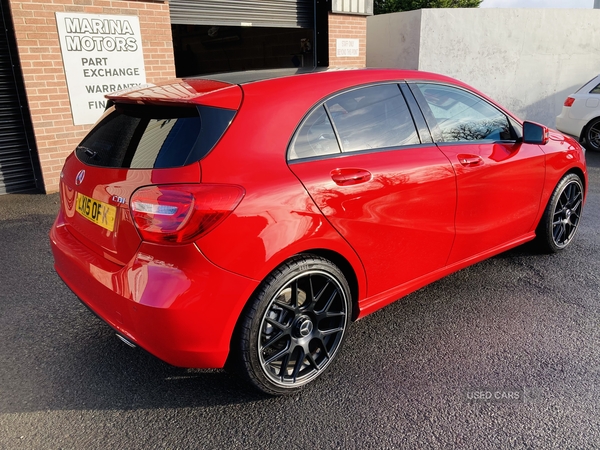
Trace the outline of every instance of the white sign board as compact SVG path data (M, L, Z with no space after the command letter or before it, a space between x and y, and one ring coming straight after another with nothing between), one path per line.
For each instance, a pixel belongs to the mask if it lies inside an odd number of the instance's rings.
M359 39L336 39L336 57L359 57Z
M146 78L139 21L138 16L103 15L76 13L57 13L56 18L74 125L93 124L102 114L106 105L105 94L146 83Z

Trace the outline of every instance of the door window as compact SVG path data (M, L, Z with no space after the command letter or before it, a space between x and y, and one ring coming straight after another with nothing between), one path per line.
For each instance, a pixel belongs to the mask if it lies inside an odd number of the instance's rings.
M349 152L380 148L396 147L406 145L415 145L420 143L411 114L398 86L394 84L388 84L357 89L336 96L326 102L327 108L331 116L340 139L343 152Z
M416 85L421 102L427 104L422 106L429 107L429 111L424 112L431 126L437 126L437 137L439 141L448 142L491 140L497 141L504 140L514 140L516 136L505 114L481 98L462 89L441 85L420 83Z
M333 97L313 110L304 121L298 130L291 144L288 157L290 160L365 150L417 145L421 143L410 111L397 84L386 84L384 85L372 86L351 90Z

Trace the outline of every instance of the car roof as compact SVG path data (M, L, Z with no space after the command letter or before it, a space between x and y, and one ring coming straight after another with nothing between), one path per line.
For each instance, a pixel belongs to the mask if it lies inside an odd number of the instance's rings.
M277 69L255 70L209 74L195 77L186 77L185 80L202 79L241 85L257 82L266 81L284 78L291 78L299 76L325 77L329 77L333 76L342 79L346 77L356 77L356 75L361 74L366 78L372 76L374 82L381 78L381 74L386 74L397 80L428 80L447 81L462 84L456 80L443 75L427 72L414 70L390 68L305 68L293 69L285 68L283 69Z
M280 69L250 70L246 71L228 72L209 74L190 77L188 79L203 79L219 81L234 84L244 84L257 81L261 81L278 78L302 74L333 71L331 69L323 68L284 68Z
M243 98L242 87L257 83L272 83L297 77L303 78L296 81L301 84L319 83L326 81L339 80L345 87L364 84L391 81L414 80L443 82L468 87L464 83L446 76L432 73L411 70L370 68L362 69L319 69L283 69L259 70L213 74L166 81L153 85L147 85L109 94L105 97L113 102L160 104L188 104L210 106L232 109L238 109Z

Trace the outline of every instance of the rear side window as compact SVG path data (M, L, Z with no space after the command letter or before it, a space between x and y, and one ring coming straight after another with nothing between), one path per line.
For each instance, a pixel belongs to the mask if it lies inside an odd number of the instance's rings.
M109 111L84 139L76 150L77 157L85 164L104 167L142 169L180 167L197 161L204 157L214 146L226 130L236 111L202 106L177 107L117 104Z
M592 94L600 94L600 84L599 84L595 86L590 92Z
M289 159L296 159L340 153L340 149L332 126L324 106L322 104L309 115L295 137L290 148Z
M591 83L599 77L596 76L581 86L575 93L578 93Z

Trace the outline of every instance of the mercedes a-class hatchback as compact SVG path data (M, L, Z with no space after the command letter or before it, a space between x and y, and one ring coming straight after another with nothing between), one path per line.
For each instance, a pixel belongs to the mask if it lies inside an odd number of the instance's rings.
M233 367L261 391L273 394L291 393L312 381L332 365L352 322L443 276L536 238L547 251L556 252L571 244L581 219L587 183L584 153L577 141L535 123L523 122L484 95L458 81L443 76L411 71L366 69L279 76L257 72L180 80L109 96L109 108L65 162L60 184L61 208L50 235L56 271L79 298L125 341L143 348L172 365L195 368Z

